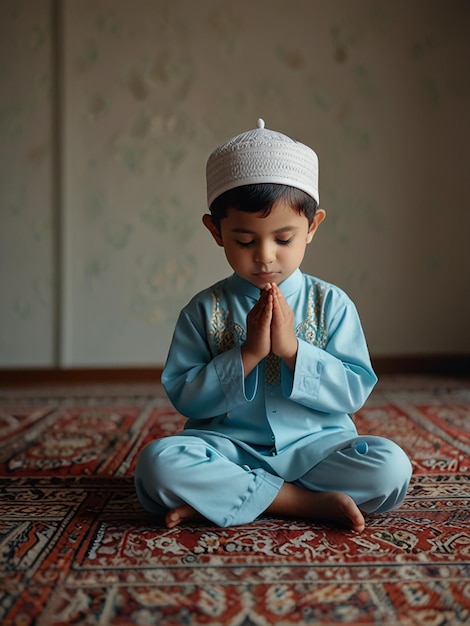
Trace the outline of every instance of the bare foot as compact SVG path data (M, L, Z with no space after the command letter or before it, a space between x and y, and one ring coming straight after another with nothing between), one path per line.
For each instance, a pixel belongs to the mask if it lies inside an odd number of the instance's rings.
M347 527L360 533L365 529L365 521L361 512L351 497L341 492L312 492L290 483L284 483L275 499L268 508L266 512L272 514L305 519Z
M165 521L168 528L172 528L176 526L185 521L187 521L199 519L203 519L201 515L192 507L189 505L184 504L168 512L165 518Z

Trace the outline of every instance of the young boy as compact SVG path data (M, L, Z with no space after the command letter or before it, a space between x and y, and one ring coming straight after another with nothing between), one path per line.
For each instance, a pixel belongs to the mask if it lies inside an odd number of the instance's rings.
M249 523L263 513L302 518L362 531L365 525L364 513L389 511L404 499L411 475L411 465L405 453L394 443L381 437L359 436L350 415L362 406L376 383L361 325L354 305L341 289L301 272L299 268L307 248L326 214L319 206L317 156L314 151L282 134L265 129L261 119L256 129L238 136L216 149L207 161L207 187L209 211L202 221L224 252L234 274L196 295L180 313L162 377L163 386L176 409L188 418L182 433L152 442L142 451L135 473L136 490L142 505L151 512L164 515L168 528L201 516L221 526Z

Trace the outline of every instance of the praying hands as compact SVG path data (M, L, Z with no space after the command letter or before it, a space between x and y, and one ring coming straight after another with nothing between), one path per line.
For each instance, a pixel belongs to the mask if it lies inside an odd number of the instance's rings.
M244 368L245 377L253 370L262 359L272 353L283 359L290 369L294 369L297 350L297 340L294 330L294 314L277 284L270 282L262 292L259 299L247 316L247 335L246 340L241 349Z

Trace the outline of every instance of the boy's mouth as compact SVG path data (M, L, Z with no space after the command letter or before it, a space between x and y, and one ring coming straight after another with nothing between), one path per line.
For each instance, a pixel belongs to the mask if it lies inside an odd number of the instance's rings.
M278 272L257 272L253 274L259 279L266 280L268 280L276 276L280 273Z
M258 286L262 285L262 288L265 288L266 285L270 283L274 283L278 284L281 280L281 272L255 272L253 276Z

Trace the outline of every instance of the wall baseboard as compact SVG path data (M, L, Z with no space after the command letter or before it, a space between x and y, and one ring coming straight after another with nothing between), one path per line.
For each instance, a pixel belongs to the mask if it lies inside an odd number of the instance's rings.
M75 385L94 384L114 384L136 383L159 384L162 371L162 367L70 368L41 368L20 368L0 369L0 387L17 386ZM372 357L373 366L378 375L420 374L470 377L470 354L468 355L414 355L380 356Z
M37 368L0 369L0 387L17 386L75 385L100 384L123 384L130 383L159 384L162 371L162 367L126 367L106 368L102 367L78 368Z
M420 374L452 376L470 376L470 354L431 354L427 355L407 355L385 356L373 356L372 361L374 368L378 375L399 374Z

